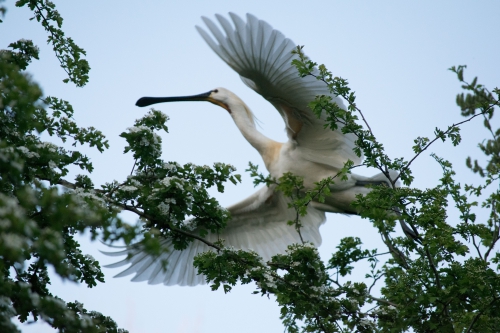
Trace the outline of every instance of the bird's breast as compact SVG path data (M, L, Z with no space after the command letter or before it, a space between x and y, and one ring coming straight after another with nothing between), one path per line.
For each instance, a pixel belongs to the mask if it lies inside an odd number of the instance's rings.
M332 177L338 174L339 169L331 165L324 163L320 163L316 161L312 161L305 156L301 150L301 149L289 143L287 143L282 145L279 151L279 155L275 156L273 162L269 166L266 164L267 169L273 177L278 178L289 171L291 174L302 177L304 181L304 185L306 189L310 189L314 188L314 184L328 177ZM344 182L339 180L330 188L333 190L340 190L354 186L351 181Z
M265 148L261 154L267 170L273 175L278 172L282 153L282 149L285 144L275 141L269 141Z

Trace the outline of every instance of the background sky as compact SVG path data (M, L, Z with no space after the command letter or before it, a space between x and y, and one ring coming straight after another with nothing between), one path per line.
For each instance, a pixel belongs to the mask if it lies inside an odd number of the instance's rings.
M358 107L362 109L379 141L383 142L390 157L412 158L413 139L419 136L432 136L435 127L442 128L462 120L454 99L460 88L455 75L446 69L454 65L467 64L466 78L479 77L479 82L490 88L500 85L499 51L500 1L307 1L188 1L54 1L64 20L63 31L86 50L91 69L89 83L84 89L61 83L65 76L46 41L46 34L38 22L28 20L32 15L28 9L14 7L14 0L6 3L8 11L0 28L0 49L21 38L31 39L41 48L40 59L27 68L46 94L69 100L76 110L75 118L80 126L95 126L109 138L111 148L102 154L90 149L82 148L94 161L95 171L92 176L95 184L124 179L134 165L130 155L123 155L125 141L117 136L147 111L133 106L141 96L170 96L198 94L220 86L228 88L243 99L261 122L261 131L271 139L286 141L283 121L270 104L242 83L237 74L212 52L195 30L194 25L204 25L199 17L234 12L241 16L250 13L266 21L296 43L305 46L305 53L318 63L323 63L336 75L347 79L357 96ZM150 286L145 283L131 283L128 278L112 279L120 271L104 268L107 282L91 289L54 279L51 291L67 301L79 300L87 308L110 316L131 332L283 332L278 308L274 300L252 294L253 286L239 286L226 296L222 291L211 292L209 286L183 287ZM155 106L170 116L169 133L164 135L164 160L211 165L218 161L234 164L243 177L243 183L237 186L229 184L224 194L214 193L223 205L230 205L255 192L250 177L244 172L250 160L264 167L261 157L242 137L226 111L209 103L179 103ZM463 126L463 143L454 149L450 143L437 142L412 165L416 180L412 186L423 188L434 186L440 175L440 167L429 155L432 151L456 165L458 179L469 183L478 179L465 168L465 156L480 156L476 145L486 137L479 119ZM360 236L368 248L377 247L384 251L380 238L369 222L356 217L328 214L328 220L321 230L323 242L319 252L327 259L341 237ZM83 241L83 249L105 264L114 260L98 253L106 248L100 243ZM21 327L24 332L53 332L47 325L34 324ZM362 270L351 278L358 281L365 275ZM374 170L357 170L364 175L375 174ZM450 209L450 218L457 215Z

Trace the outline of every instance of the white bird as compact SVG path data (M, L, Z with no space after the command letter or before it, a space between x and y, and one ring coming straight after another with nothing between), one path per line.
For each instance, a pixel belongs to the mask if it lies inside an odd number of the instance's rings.
M246 23L235 14L230 13L234 26L223 16L215 15L224 32L208 18L202 18L215 40L203 28L195 27L214 52L239 74L244 83L268 100L283 117L289 141L282 143L269 139L256 129L253 112L240 98L225 88L217 88L203 94L183 97L142 97L135 105L144 106L163 102L186 101L208 101L227 110L244 137L261 155L265 165L271 176L278 178L287 172L303 177L306 190L314 187L314 183L327 177L336 175L349 159L358 165L362 160L353 152L355 137L351 134L342 134L340 128L334 131L324 128L325 117L318 119L307 106L318 95L331 95L325 84L312 77L299 78L297 70L290 62L298 56L291 54L296 44L265 22L248 13ZM266 260L275 254L284 252L289 244L300 243L300 238L294 226L290 226L285 222L295 219L295 211L287 206L289 199L272 186L262 188L246 199L228 208L232 218L219 236L224 239L226 245L244 249L253 249ZM162 283L166 285L194 285L206 283L204 276L198 275L193 265L193 258L197 254L211 249L204 243L195 239L184 251L174 250L168 240L164 240L163 245L172 249L159 258L154 258L139 249L129 248L109 255L122 255L129 254L129 258L106 267L119 267L132 264L116 277L135 273L134 281L147 281L151 284ZM351 173L347 181L337 181L330 189L332 194L322 203L314 201L307 207L308 214L300 220L303 226L301 232L303 239L318 246L322 243L319 228L325 221L325 212L357 214L351 205L357 194L366 194L371 190L364 185L371 183L379 184L388 181L383 173L370 178ZM343 108L343 103L338 97L332 96L334 102ZM166 271L162 270L161 260L168 260ZM209 241L217 240L217 235L207 235Z

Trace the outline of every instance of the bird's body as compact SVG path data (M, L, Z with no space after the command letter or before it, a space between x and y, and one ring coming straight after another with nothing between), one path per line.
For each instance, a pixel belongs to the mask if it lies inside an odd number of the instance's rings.
M203 19L216 41L204 30L198 27L198 31L213 50L232 68L239 74L244 82L270 102L283 117L289 141L282 143L269 139L256 129L253 112L240 98L225 88L217 88L204 94L185 97L146 97L139 100L136 105L143 106L163 102L199 100L209 101L227 110L244 137L261 155L265 165L271 176L277 179L287 172L303 177L305 189L312 189L320 180L336 175L349 159L358 165L362 159L353 152L355 137L351 134L344 134L339 130L324 129L325 117L317 118L307 105L318 95L331 95L324 84L312 77L300 78L291 61L297 56L292 54L295 44L265 22L249 14L246 22L234 14L230 14L235 27L221 16L216 15L224 33L209 19ZM287 225L286 221L295 219L295 211L288 208L289 199L271 186L262 188L246 199L228 208L232 218L220 235L208 234L207 239L213 241L220 237L226 240L226 245L257 251L264 259L269 259L273 254L284 252L288 245L302 241L294 227ZM156 260L136 247L117 252L111 255L129 254L129 258L109 266L116 267L131 264L120 276L136 273L133 281L147 281L152 284L161 283L168 285L193 285L205 283L204 277L196 274L192 264L195 254L209 250L207 245L195 239L185 251L174 250L167 239L162 244L172 250ZM322 243L318 228L326 221L325 212L356 214L351 204L357 194L366 194L371 190L362 184L369 182L378 183L388 180L382 173L372 178L351 174L347 181L337 181L330 188L332 194L322 203L313 201L307 208L308 214L302 218L301 236L318 246ZM343 108L342 102L337 96L332 96L333 101ZM169 261L165 272L161 268L161 260Z

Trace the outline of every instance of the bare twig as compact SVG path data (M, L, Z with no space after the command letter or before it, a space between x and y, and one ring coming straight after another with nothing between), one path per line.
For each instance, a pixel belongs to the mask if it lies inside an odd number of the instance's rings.
M383 274L382 274L379 276L374 278L373 282L370 286L368 290L368 294L370 295L371 290L375 285L379 279L381 279L384 275L385 277L385 273Z
M134 162L130 175L132 175L136 165L137 161L137 159L135 159Z

